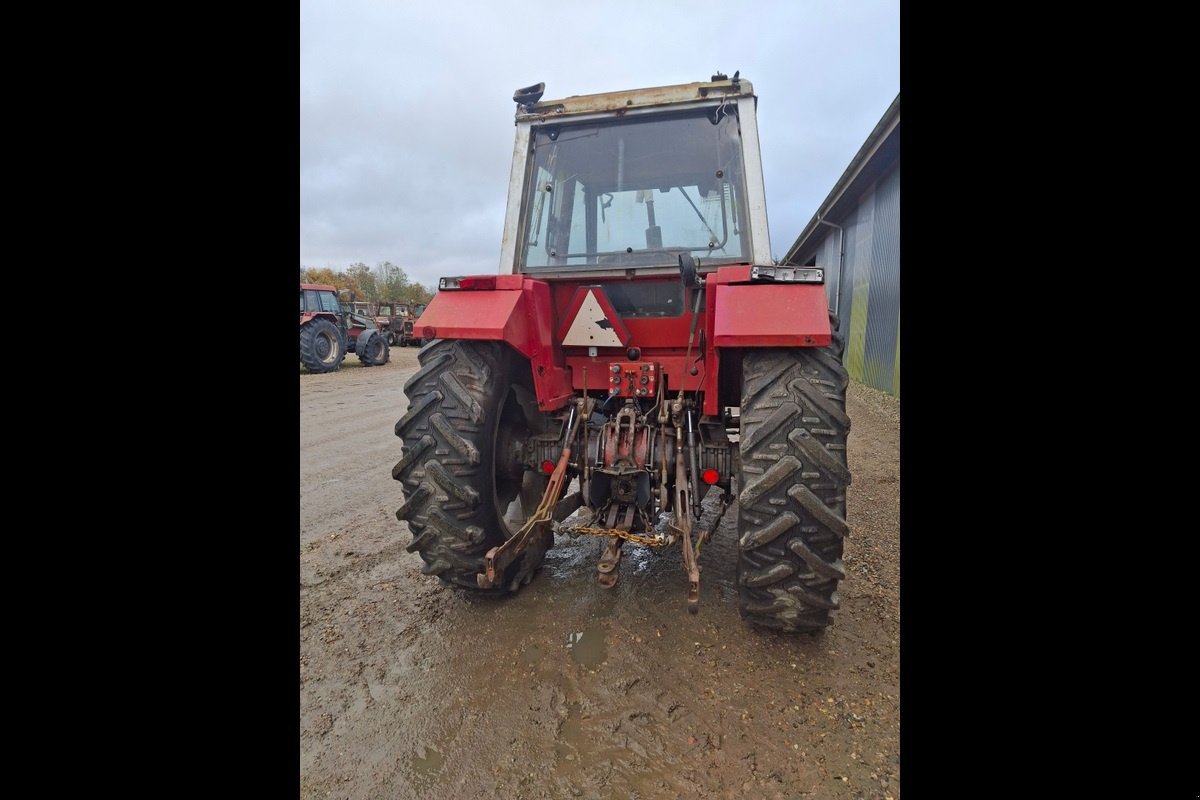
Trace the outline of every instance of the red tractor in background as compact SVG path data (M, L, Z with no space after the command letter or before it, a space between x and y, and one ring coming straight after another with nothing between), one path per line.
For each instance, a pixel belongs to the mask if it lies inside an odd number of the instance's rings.
M378 329L371 317L355 312L353 297L342 298L335 287L329 285L300 283L300 323L299 340L300 362L309 372L322 373L337 370L347 353L355 353L365 366L375 366L387 363L390 355L387 339Z
M397 328L396 341L399 345L407 347L412 344L419 346L424 345L424 339L420 336L417 322L427 306L427 303L408 303L397 307L404 310L404 315Z
M409 409L394 427L403 451L392 472L404 492L396 517L406 523L425 573L467 590L506 594L531 581L557 537L599 536L598 584L616 584L623 546L680 547L690 613L698 611L701 551L726 511L736 506L739 612L752 623L783 631L821 632L837 608L846 523L847 453L846 374L820 268L777 265L771 257L753 87L736 75L704 82L542 101L544 83L516 91L516 137L499 274L443 277L416 330L428 343L419 354L420 368L404 386Z
M374 314L372 316L374 322L392 347L400 343L397 330L402 320L399 310L403 305L384 302L376 305Z

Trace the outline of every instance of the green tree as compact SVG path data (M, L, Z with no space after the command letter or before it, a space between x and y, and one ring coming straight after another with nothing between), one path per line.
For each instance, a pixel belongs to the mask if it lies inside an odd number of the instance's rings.
M401 267L386 261L376 265L374 271L362 262L353 263L345 271L335 272L331 267L317 268L300 266L300 279L301 283L315 283L331 285L340 290L346 289L354 293L356 300L370 303L395 302L429 303L437 290L412 281Z
M407 278L403 269L391 263L386 261L376 265L375 277L381 293L381 300L392 302L402 302L406 300L402 290Z
M301 270L301 282L332 285L338 288L342 288L342 284L338 276L329 268L306 268Z
M429 303L435 293L434 289L415 283L411 285L410 294L413 302Z
M354 293L356 300L367 302L377 302L379 298L375 277L368 266L360 261L349 267L345 273L346 288L348 288Z

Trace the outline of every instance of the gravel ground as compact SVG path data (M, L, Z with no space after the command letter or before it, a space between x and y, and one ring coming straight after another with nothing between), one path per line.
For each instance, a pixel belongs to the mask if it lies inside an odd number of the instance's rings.
M394 515L403 498L390 470L402 453L392 429L407 407L402 384L417 368L417 349L395 347L386 365L367 369L351 356L335 374L300 374L300 676L299 764L301 798L743 798L900 798L899 731L899 400L855 383L848 394L850 486L842 604L831 627L820 636L784 636L743 623L736 610L734 507L702 554L700 614L686 613L686 580L677 549L663 553L627 544L617 587L604 591L593 580L601 540L559 538L532 584L499 601L462 593L420 573L420 557L405 550L411 536Z

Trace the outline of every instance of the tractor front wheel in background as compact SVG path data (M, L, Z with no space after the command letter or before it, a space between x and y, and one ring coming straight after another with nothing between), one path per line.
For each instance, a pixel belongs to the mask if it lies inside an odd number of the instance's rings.
M299 338L300 361L310 372L323 373L337 370L344 358L346 349L337 326L325 319L315 319L300 328Z
M424 563L422 573L435 575L446 584L480 591L475 575L484 572L485 553L514 535L540 502L548 480L546 474L526 468L521 456L531 435L544 431L549 421L538 409L529 363L501 342L438 340L418 353L420 368L403 386L409 401L408 411L395 425L395 434L403 440L403 454L391 473L403 486L404 502L395 515L408 526L413 538L406 550L419 553ZM510 593L529 581L544 560L544 550L532 549L507 569L490 593Z
M384 364L389 360L390 354L389 347L383 334L376 330L368 330L359 334L355 349L356 355L365 366L376 366Z
M842 560L844 538L848 533L846 518L846 490L851 481L846 448L850 421L845 412L845 394L848 381L835 328L835 345L825 348L751 349L744 352L740 419L739 562L737 567L741 616L754 624L787 632L819 632L831 623L831 612L839 607L838 584L845 576Z

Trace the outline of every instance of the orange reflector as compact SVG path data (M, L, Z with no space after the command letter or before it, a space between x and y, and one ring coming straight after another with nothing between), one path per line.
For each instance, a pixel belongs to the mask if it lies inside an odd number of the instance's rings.
M702 472L701 478L706 484L711 485L716 484L720 477L718 472L714 469L707 469Z
M553 461L545 460L542 465L542 470L545 474L549 475L553 473L556 465Z

